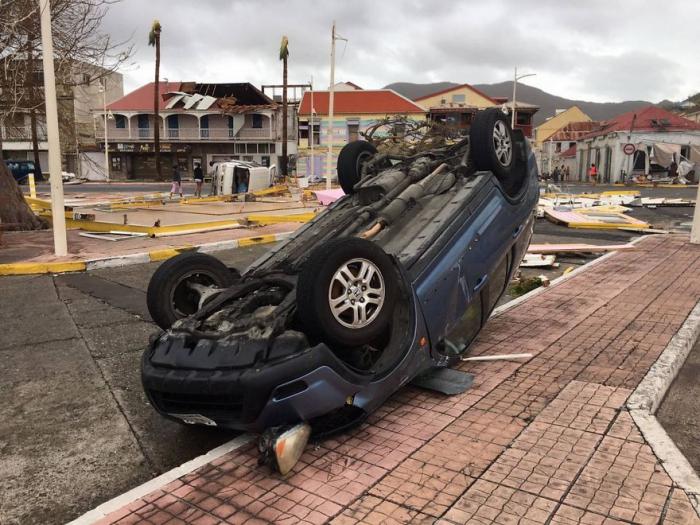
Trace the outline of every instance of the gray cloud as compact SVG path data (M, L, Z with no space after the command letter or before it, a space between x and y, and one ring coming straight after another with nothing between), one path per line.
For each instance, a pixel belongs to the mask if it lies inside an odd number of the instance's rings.
M559 96L600 101L632 99L680 99L700 89L700 72L696 67L696 39L694 24L683 22L700 19L700 3L681 0L668 0L652 4L638 0L590 0L576 3L557 0L462 0L352 0L237 0L228 2L209 0L193 2L158 0L124 0L111 8L103 29L120 40L133 34L136 49L133 66L124 71L127 90L152 80L153 50L147 46L147 33L154 17L162 22L162 76L171 80L248 81L256 84L281 82L281 66L277 58L279 39L284 33L290 37L290 82L306 82L313 76L317 88L327 87L331 20L336 19L339 33L350 41L338 43L336 79L353 81L365 87L379 87L394 81L429 82L445 80L474 83L508 81L516 64L519 70L538 73L527 82Z

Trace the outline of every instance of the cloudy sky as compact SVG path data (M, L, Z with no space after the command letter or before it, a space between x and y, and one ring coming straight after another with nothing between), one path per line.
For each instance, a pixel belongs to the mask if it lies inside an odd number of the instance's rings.
M131 64L123 69L126 92L153 79L153 49L146 44L151 21L157 17L163 25L161 79L221 82L281 83L281 63L277 60L280 37L286 33L290 42L289 83L307 83L312 77L318 90L328 86L331 22L336 19L338 33L349 40L337 44L336 80L350 80L366 88L378 88L397 80L421 83L441 81L489 83L512 79L514 65L521 71L537 73L523 82L560 96L595 101L683 99L700 89L697 22L700 18L700 2L693 0L591 0L572 2L564 0L265 0L124 0L110 9L103 29L117 40L132 39L135 49Z

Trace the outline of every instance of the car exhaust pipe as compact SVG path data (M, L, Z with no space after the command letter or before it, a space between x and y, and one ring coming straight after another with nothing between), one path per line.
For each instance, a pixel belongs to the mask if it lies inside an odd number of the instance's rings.
M304 422L293 426L272 427L264 431L259 440L258 447L260 453L259 464L268 464L282 475L286 475L295 465L303 453L310 437L311 433L311 427L308 423Z

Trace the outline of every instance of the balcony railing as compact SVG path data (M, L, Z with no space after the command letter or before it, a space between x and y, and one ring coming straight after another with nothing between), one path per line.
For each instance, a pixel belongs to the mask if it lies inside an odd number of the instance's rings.
M31 131L31 127L28 126L24 127L15 127L11 126L2 128L2 137L4 141L32 141ZM47 135L46 130L39 126L37 128L37 137L39 141L47 141Z
M199 141L244 140L274 140L278 138L273 129L269 128L242 128L234 135L233 130L228 128L171 128L161 129L160 135L163 140L184 142ZM108 140L123 140L128 141L153 140L154 128L137 128L132 130L119 128L119 129L108 129ZM104 140L104 129L96 129L95 135L96 139ZM296 137L296 130L289 128L288 137Z

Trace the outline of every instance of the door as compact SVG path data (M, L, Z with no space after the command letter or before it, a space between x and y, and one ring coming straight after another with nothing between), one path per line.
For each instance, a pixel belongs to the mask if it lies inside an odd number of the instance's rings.
M481 201L477 208L470 216L456 219L464 222L462 229L453 236L435 260L435 264L424 270L420 278L417 292L433 345L464 322L464 313L470 310L475 316L473 302L480 299L481 291L489 289L489 283L494 280L496 287L503 287L501 265L511 247L514 232L510 226L514 221L514 212L496 187L490 184L483 190L487 193L485 198L476 197L475 203Z

